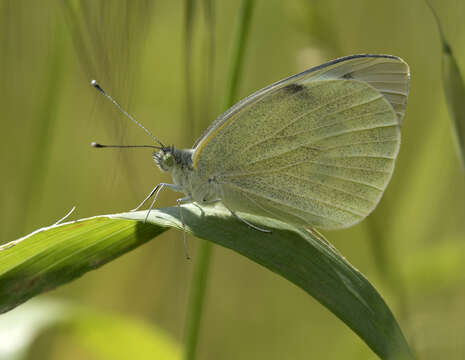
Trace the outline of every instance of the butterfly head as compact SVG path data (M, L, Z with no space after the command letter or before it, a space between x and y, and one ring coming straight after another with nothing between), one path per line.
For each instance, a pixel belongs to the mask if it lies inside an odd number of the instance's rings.
M163 171L171 172L175 168L192 168L192 150L181 150L177 149L173 146L168 146L166 147L162 147L158 152L154 152L153 155L154 160L158 167Z
M158 151L153 153L153 157L155 162L159 168L163 171L170 171L175 164L175 159L173 154L174 152L174 148L173 146L169 146L167 147L163 147Z

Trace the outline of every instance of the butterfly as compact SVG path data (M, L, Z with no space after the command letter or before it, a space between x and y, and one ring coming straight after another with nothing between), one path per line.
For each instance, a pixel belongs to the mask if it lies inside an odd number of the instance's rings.
M162 189L166 188L186 194L177 201L179 209L182 203L194 202L202 207L220 203L236 217L258 230L266 231L244 220L236 213L248 213L277 219L289 223L328 230L345 228L360 222L374 210L381 198L392 176L401 141L401 127L408 99L410 74L408 65L399 57L388 55L365 55L348 56L334 60L272 84L254 93L236 104L216 119L190 149L179 149L173 146L166 146L135 120L159 145L153 155L155 162L161 170L171 175L173 183L161 183L154 188L137 209L154 196L147 215L153 207Z

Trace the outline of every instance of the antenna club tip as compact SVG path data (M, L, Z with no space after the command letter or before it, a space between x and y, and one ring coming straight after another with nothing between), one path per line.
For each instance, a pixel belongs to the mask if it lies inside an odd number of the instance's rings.
M104 93L103 89L101 88L99 84L96 80L92 80L91 83L91 85L101 92Z
M99 148L104 147L100 144L95 142L92 142L91 145L92 147Z

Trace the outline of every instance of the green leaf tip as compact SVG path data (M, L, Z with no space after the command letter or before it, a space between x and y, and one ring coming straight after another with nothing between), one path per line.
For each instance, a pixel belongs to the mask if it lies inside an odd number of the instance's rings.
M40 229L23 238L2 246L0 253L0 314L7 311L36 295L71 281L146 242L167 229L135 221L123 220L115 221L107 217L102 216L54 225Z

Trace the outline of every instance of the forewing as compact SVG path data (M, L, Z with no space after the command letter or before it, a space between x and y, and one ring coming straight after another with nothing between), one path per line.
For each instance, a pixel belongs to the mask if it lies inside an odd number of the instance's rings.
M407 64L397 56L384 55L360 54L343 57L315 67L272 84L254 93L236 104L215 120L198 139L193 146L196 150L201 150L210 137L228 122L235 118L238 113L251 106L256 102L277 90L287 85L294 83L304 83L315 80L324 79L353 79L367 82L383 94L397 112L400 124L402 122L405 111L409 89L409 69Z
M251 212L273 217L286 221L330 229L346 227L358 222L368 215L376 206L390 179L400 144L400 121L403 116L408 92L408 66L397 57L357 56L334 61L277 83L253 95L230 110L211 129L195 149L194 163L199 172L215 178L223 186L223 202L234 210Z

